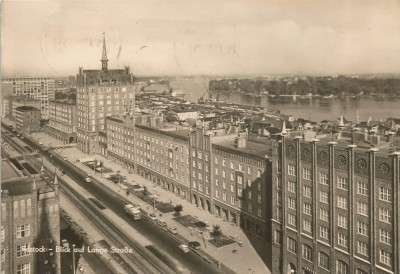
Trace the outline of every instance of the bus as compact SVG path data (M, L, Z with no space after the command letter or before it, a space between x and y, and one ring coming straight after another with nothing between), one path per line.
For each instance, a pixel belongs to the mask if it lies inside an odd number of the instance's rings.
M138 220L141 219L141 213L140 209L139 209L133 205L131 204L129 204L125 206L125 209L126 213L133 217L134 220Z

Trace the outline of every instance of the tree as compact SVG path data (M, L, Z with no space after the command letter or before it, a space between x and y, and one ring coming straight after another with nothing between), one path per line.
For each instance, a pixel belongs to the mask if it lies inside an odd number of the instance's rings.
M222 231L219 225L213 225L213 229L211 233L211 235L213 238L217 238L221 236L222 235Z
M181 215L179 214L183 211L183 207L180 203L178 206L177 204L174 208L174 212L175 210L176 215Z

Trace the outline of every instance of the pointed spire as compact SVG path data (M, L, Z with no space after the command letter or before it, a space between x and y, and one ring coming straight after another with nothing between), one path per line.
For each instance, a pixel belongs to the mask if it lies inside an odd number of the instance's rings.
M283 122L281 135L287 135L287 132L288 134L286 127L286 123L284 119Z
M102 69L103 71L107 71L108 68L107 67L108 65L107 64L108 62L106 49L105 34L104 32L103 34L103 44L102 59L101 58L102 65Z

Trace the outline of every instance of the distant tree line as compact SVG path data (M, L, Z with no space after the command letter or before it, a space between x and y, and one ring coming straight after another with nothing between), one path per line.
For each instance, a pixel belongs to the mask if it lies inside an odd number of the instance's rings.
M210 92L220 92L224 93L233 92L239 92L245 94L259 94L280 95L306 95L310 93L317 95L330 95L341 96L364 95L374 95L376 94L390 96L400 96L400 78L374 78L370 77L366 78L344 76L332 77L328 76L310 77L288 77L274 80L258 78L254 79L233 79L211 80L209 86Z

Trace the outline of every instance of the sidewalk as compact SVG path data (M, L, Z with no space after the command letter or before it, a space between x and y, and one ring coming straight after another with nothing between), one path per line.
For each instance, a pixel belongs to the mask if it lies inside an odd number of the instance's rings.
M120 175L125 176L130 182L135 181L142 186L146 186L149 192L159 195L159 201L167 202L171 201L173 205L182 204L183 208L182 215L188 214L212 226L219 225L224 234L233 238L238 241L241 240L243 243L241 248L237 243L219 248L215 247L201 238L191 234L189 230L173 220L174 216L174 212L163 214L162 219L171 227L176 227L179 234L189 241L197 241L201 243L201 249L215 259L238 273L271 273L252 246L249 240L239 227L223 221L223 220L214 216L177 196L173 193L163 189L157 185L136 174L128 174L127 170L118 164L111 161L100 155L95 155L94 158L103 162L106 167L110 168L115 172L120 170ZM97 173L94 175L96 179L128 200L132 203L141 204L143 211L152 212L152 206L148 209L144 201L131 194L127 197L125 191L112 182L102 177ZM57 150L57 152L83 170L93 173L91 169L80 163L76 163L76 159L88 157L75 147L71 148L65 148ZM43 133L37 133L35 138L40 138L45 146L49 144L55 146L62 143ZM234 253L231 251L238 250Z

